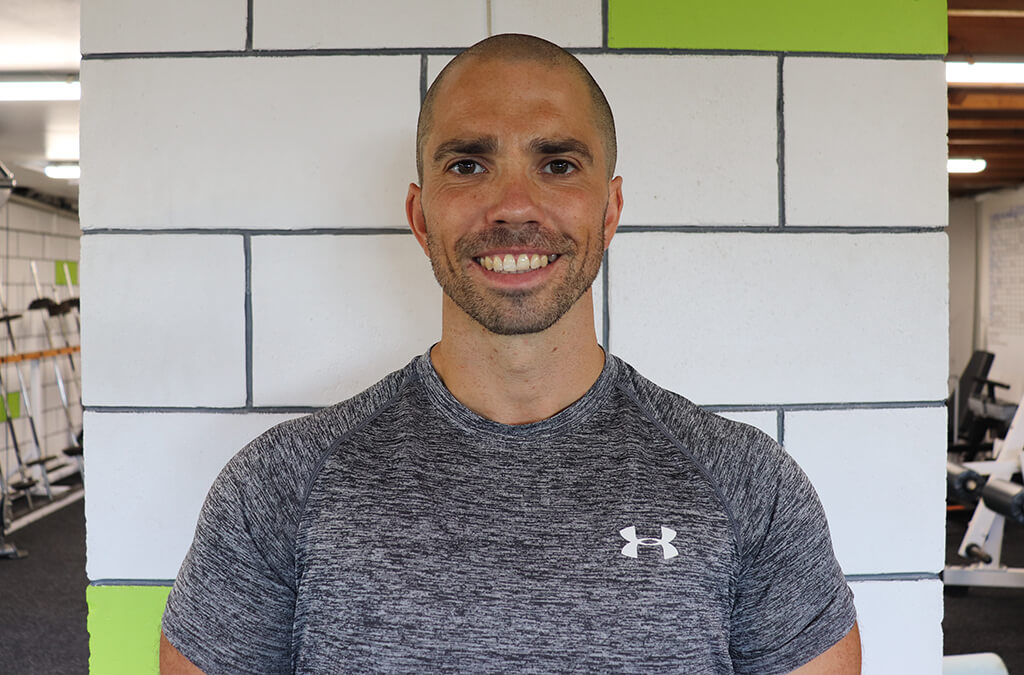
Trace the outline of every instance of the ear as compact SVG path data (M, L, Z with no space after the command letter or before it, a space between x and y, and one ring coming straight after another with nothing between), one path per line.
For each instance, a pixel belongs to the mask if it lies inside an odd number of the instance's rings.
M604 223L604 244L606 250L610 245L611 241L617 230L623 206L622 183L622 179L620 175L609 182L609 194Z
M409 225L416 239L429 259L429 252L427 244L427 240L426 225L422 207L422 188L414 183L411 183L408 190L405 207L407 219Z

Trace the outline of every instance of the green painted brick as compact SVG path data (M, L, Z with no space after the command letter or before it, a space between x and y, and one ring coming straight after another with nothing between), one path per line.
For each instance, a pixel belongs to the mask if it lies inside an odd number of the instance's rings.
M90 648L89 667L91 675L141 675L158 672L160 623L170 586L89 586L87 590L89 642Z
M20 416L20 392L11 392L6 395L7 403L7 410L9 410L11 414L11 419L18 419ZM0 405L0 422L6 422L7 418L6 411L2 405Z
M74 261L56 260L54 264L55 270L55 284L62 287L66 286L66 278L64 266L66 264L70 273L72 284L78 286L78 262Z
M608 0L608 46L614 48L658 48L897 54L945 54L947 50L946 0Z

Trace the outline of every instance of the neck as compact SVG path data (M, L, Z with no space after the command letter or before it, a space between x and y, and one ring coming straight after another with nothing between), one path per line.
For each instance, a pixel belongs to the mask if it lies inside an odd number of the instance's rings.
M435 369L452 395L477 414L497 422L513 425L529 423L547 419L582 397L596 381L604 366L604 352L596 340L591 293L589 289L566 314L547 330L535 334L504 336L492 333L466 315L445 296L444 300L442 340L431 350L431 359Z

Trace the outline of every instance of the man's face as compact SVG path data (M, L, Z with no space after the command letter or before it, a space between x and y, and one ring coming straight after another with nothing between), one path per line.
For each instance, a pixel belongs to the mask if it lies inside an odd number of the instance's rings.
M506 335L540 332L553 325L587 292L600 267L602 255L616 227L621 206L621 179L608 180L604 146L593 118L589 94L584 84L570 70L527 61L508 62L475 60L448 74L435 101L433 122L423 148L423 186L411 186L406 208L412 229L431 260L434 273L447 296L467 314L493 333Z

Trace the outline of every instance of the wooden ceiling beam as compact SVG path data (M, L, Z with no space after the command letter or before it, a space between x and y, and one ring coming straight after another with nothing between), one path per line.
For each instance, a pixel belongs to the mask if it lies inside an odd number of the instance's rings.
M987 159L1006 158L1008 159L1020 156L1024 151L1018 146L1010 146L999 144L985 144L981 143L965 144L961 145L950 141L949 146L949 153L951 157L978 157Z
M996 90L974 91L969 88L961 87L949 87L949 111L958 110L1017 110L1024 111L1024 87L1017 90Z
M970 58L980 58L987 55L997 56L1024 55L1024 16L1017 17L997 16L958 16L950 15L948 26L949 43L948 52L950 56L964 56Z
M981 144L995 144L1024 145L1024 129L950 129L948 134L950 144L962 145Z
M955 12L1024 12L1024 0L948 0L947 5L948 10L951 15Z

